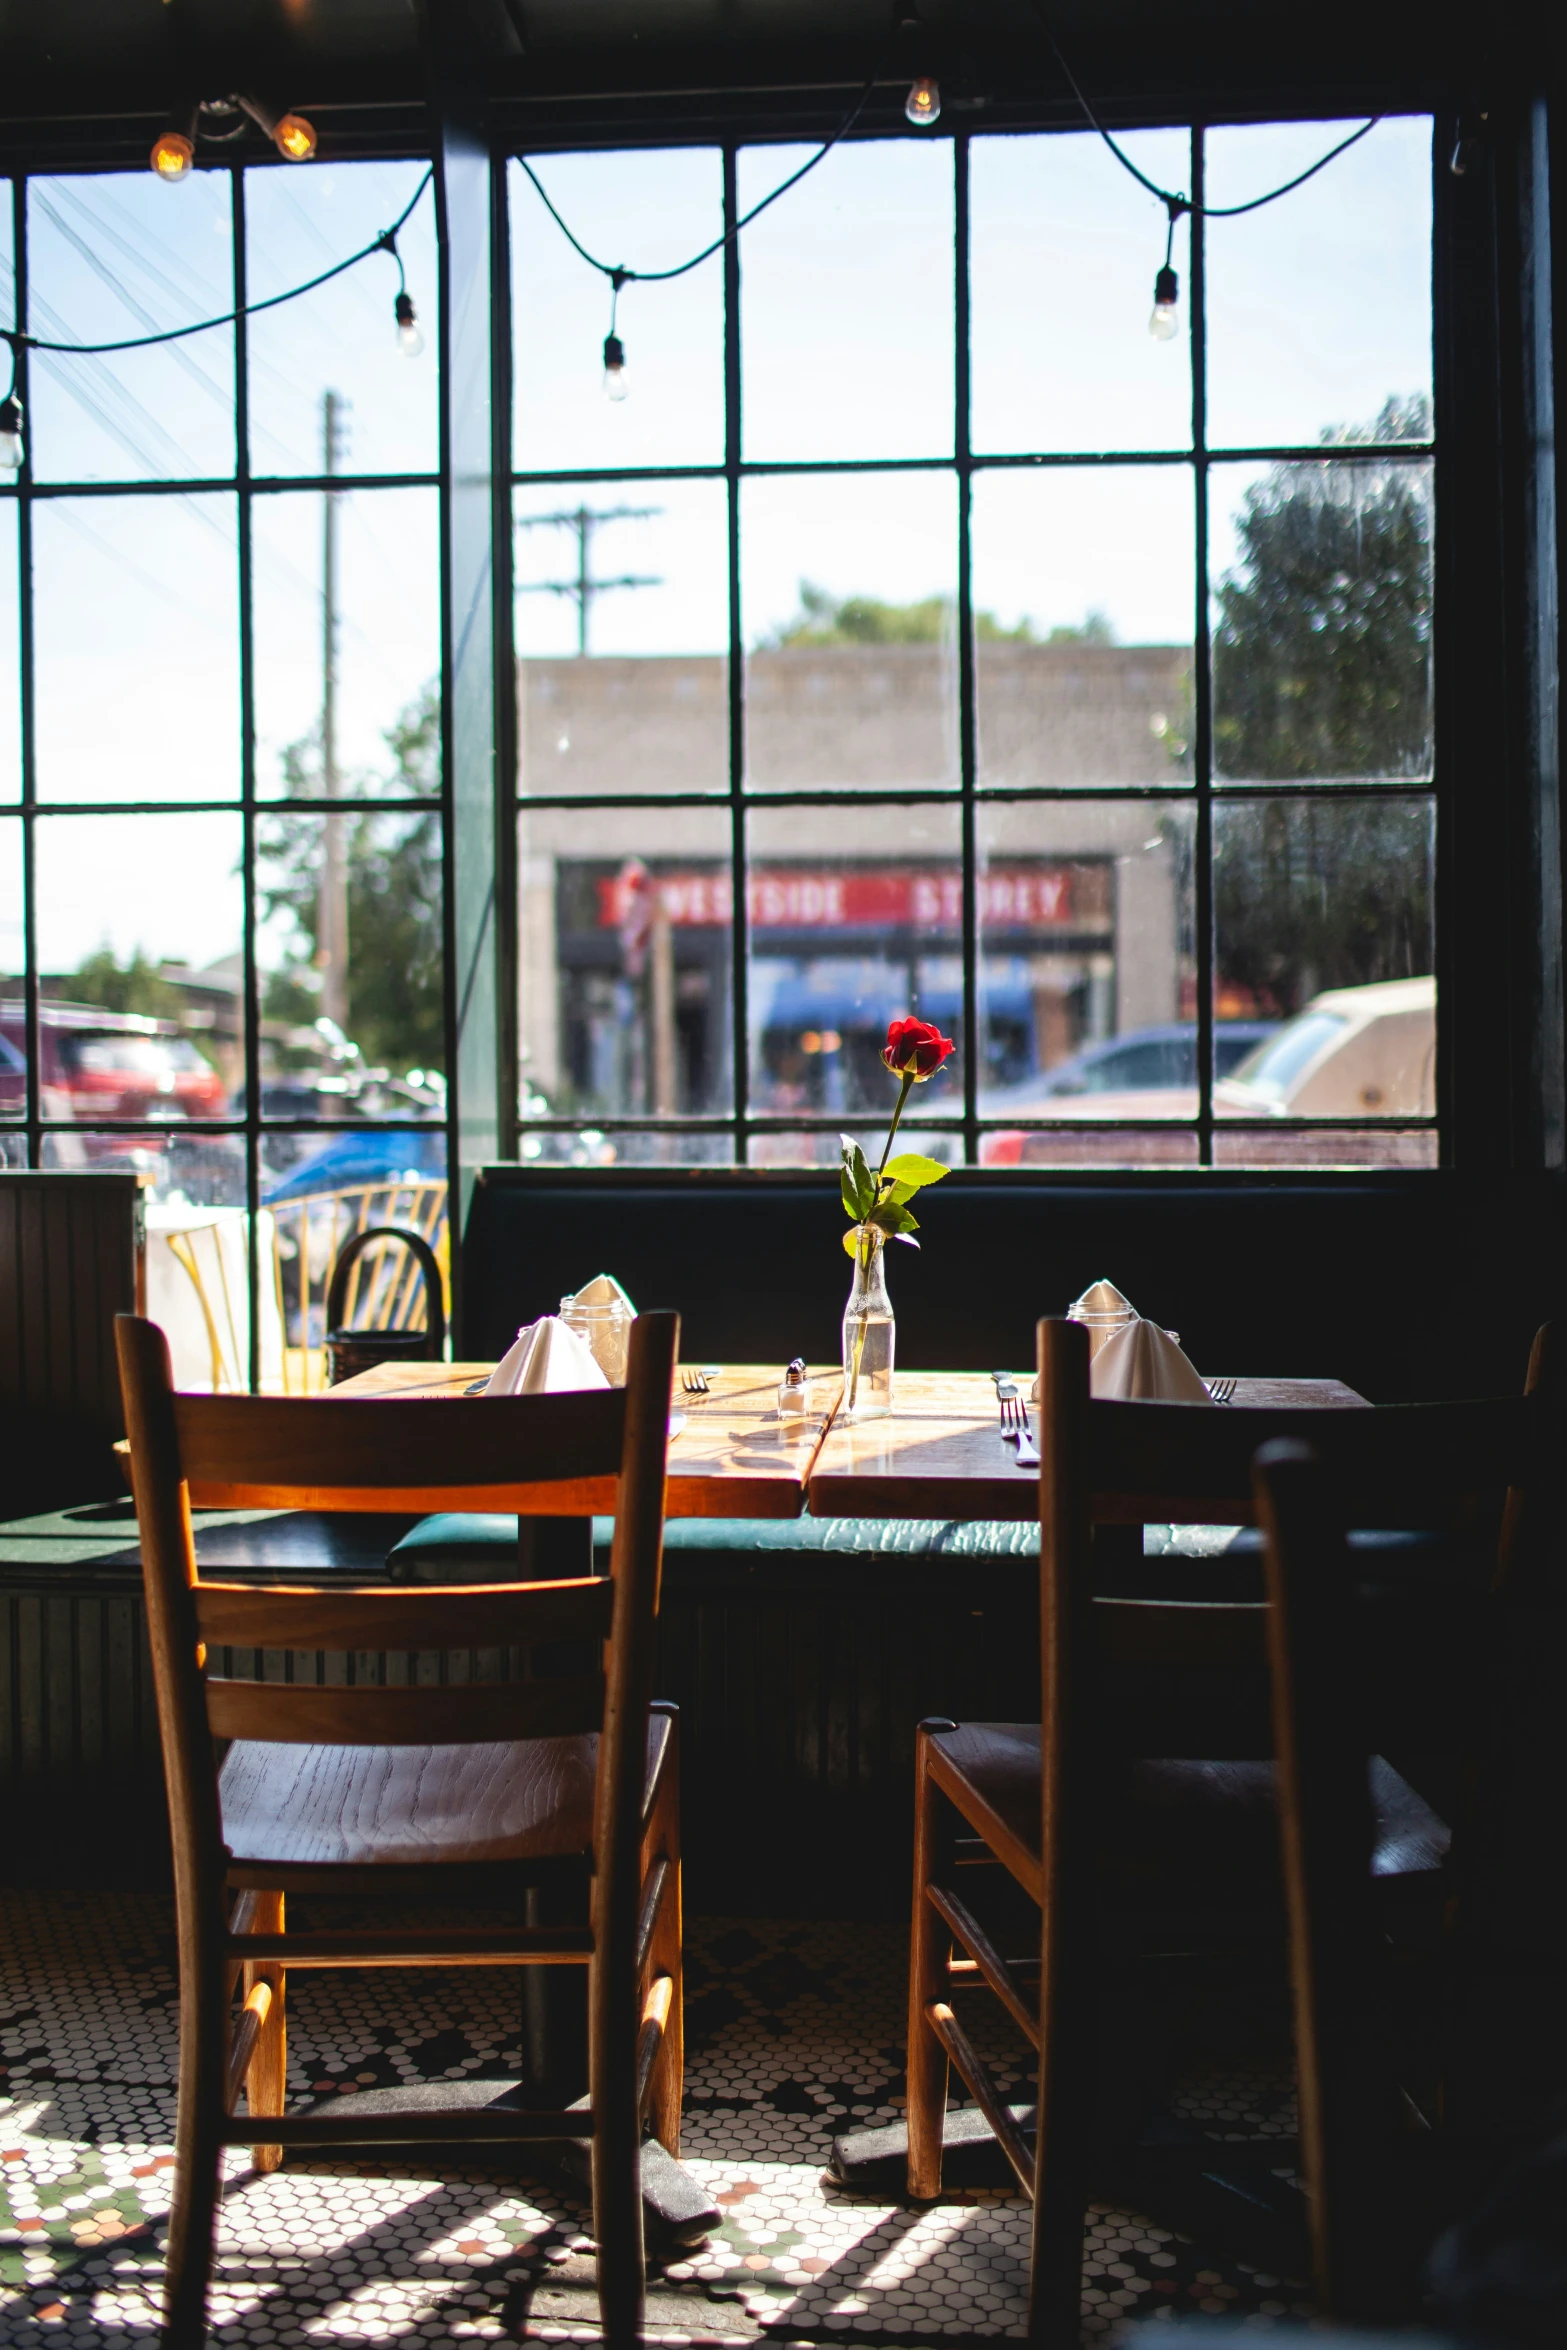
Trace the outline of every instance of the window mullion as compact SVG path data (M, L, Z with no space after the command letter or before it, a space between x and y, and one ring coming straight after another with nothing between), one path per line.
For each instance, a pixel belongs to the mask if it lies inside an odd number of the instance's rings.
M724 336L725 468L727 492L729 802L731 827L731 968L732 1107L736 1162L747 1164L749 1092L747 833L745 795L745 676L742 630L739 516L742 403L740 360L740 257L738 236L733 233L738 216L737 147L729 142L723 152L724 225L729 238L724 248Z
M1209 473L1206 427L1205 239L1203 213L1205 124L1195 123L1192 128L1190 241L1192 410L1195 574L1194 586L1193 739L1195 793L1194 910L1198 1099L1198 1160L1205 1167L1213 1165L1212 1084L1214 997L1211 636L1209 594Z

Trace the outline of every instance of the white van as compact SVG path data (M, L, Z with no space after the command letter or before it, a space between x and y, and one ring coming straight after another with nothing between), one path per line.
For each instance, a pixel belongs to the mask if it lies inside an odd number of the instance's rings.
M1304 1118L1431 1117L1435 1115L1435 979L1426 977L1325 991L1248 1055L1213 1091L1214 1116Z

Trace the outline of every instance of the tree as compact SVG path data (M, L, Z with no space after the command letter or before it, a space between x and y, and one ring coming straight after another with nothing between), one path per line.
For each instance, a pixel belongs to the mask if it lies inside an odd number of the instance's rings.
M398 793L437 794L440 787L440 702L438 682L432 681L386 733L391 773L356 777L356 790L379 804L350 801L342 808L348 878L349 962L349 1034L371 1066L444 1071L442 869L440 816L433 810L397 813ZM283 965L266 979L262 1010L272 1020L304 1024L319 1012L319 985L313 965L316 946L322 817L294 810L268 820L258 877L264 914L292 916L294 931ZM289 747L282 757L289 790L308 791L315 785L320 740L312 735Z
M1247 494L1239 520L1240 564L1218 589L1219 618L1214 637L1214 748L1218 774L1239 780L1384 779L1429 773L1430 528L1420 468L1390 460L1327 460L1276 466ZM1431 818L1427 803L1379 797L1374 789L1363 794L1225 804L1215 826L1214 911L1220 984L1243 989L1261 1005L1290 1014L1321 989L1424 974L1432 969ZM1323 436L1329 446L1423 437L1429 427L1424 402L1389 400L1372 426L1339 428Z
M1233 780L1400 778L1426 775L1430 764L1431 550L1424 470L1407 462L1327 460L1276 465L1245 494L1238 522L1239 563L1217 588L1219 615L1214 635L1214 743L1216 772ZM1371 427L1342 427L1323 434L1330 445L1424 437L1429 423L1423 400L1389 400Z
M77 971L62 983L68 1000L118 1013L177 1020L183 1016L187 1002L180 989L171 983L138 945L122 966L107 942L81 964Z
M951 599L938 594L901 605L861 595L835 599L828 591L804 579L799 584L800 609L795 618L764 640L762 649L941 642L955 627L955 605ZM975 614L975 634L980 641L1037 642L1033 626L1027 617L1009 630L987 611ZM1109 641L1108 626L1099 615L1089 615L1107 634L1092 641Z

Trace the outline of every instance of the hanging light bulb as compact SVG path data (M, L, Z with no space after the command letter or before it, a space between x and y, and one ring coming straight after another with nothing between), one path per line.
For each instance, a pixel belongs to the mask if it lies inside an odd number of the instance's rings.
M1156 340L1166 342L1175 338L1179 330L1178 310L1179 284L1177 272L1167 263L1157 272L1154 296L1154 305L1148 324L1148 332Z
M13 392L4 402L0 402L0 468L16 471L22 467L25 453L23 434L23 405Z
M425 340L417 323L414 302L406 290L400 290L394 299L394 310L397 323L397 346L403 356L411 359L420 356L425 348Z
M172 184L180 181L189 175L194 163L194 142L185 132L169 129L160 133L150 150L149 161L151 169L161 179Z
M299 162L313 159L316 152L316 134L313 126L304 116L294 113L287 113L279 120L273 133L274 141L284 160Z
M913 125L919 127L936 124L941 112L941 101L939 87L934 77L921 74L911 86L905 106L906 119Z
M291 112L279 112L269 103L252 95L241 95L237 102L272 140L283 159L292 162L304 162L314 158L317 145L315 129L305 116Z
M612 332L605 337L603 349L604 373L604 391L611 401L623 401L627 396L629 388L626 369L626 355L623 343L616 333Z

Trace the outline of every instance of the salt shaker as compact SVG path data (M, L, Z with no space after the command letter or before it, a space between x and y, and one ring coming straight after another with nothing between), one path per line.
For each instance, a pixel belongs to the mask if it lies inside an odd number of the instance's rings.
M806 1377L806 1368L803 1358L793 1358L788 1365L777 1391L777 1415L782 1421L803 1420L810 1415L810 1392Z

